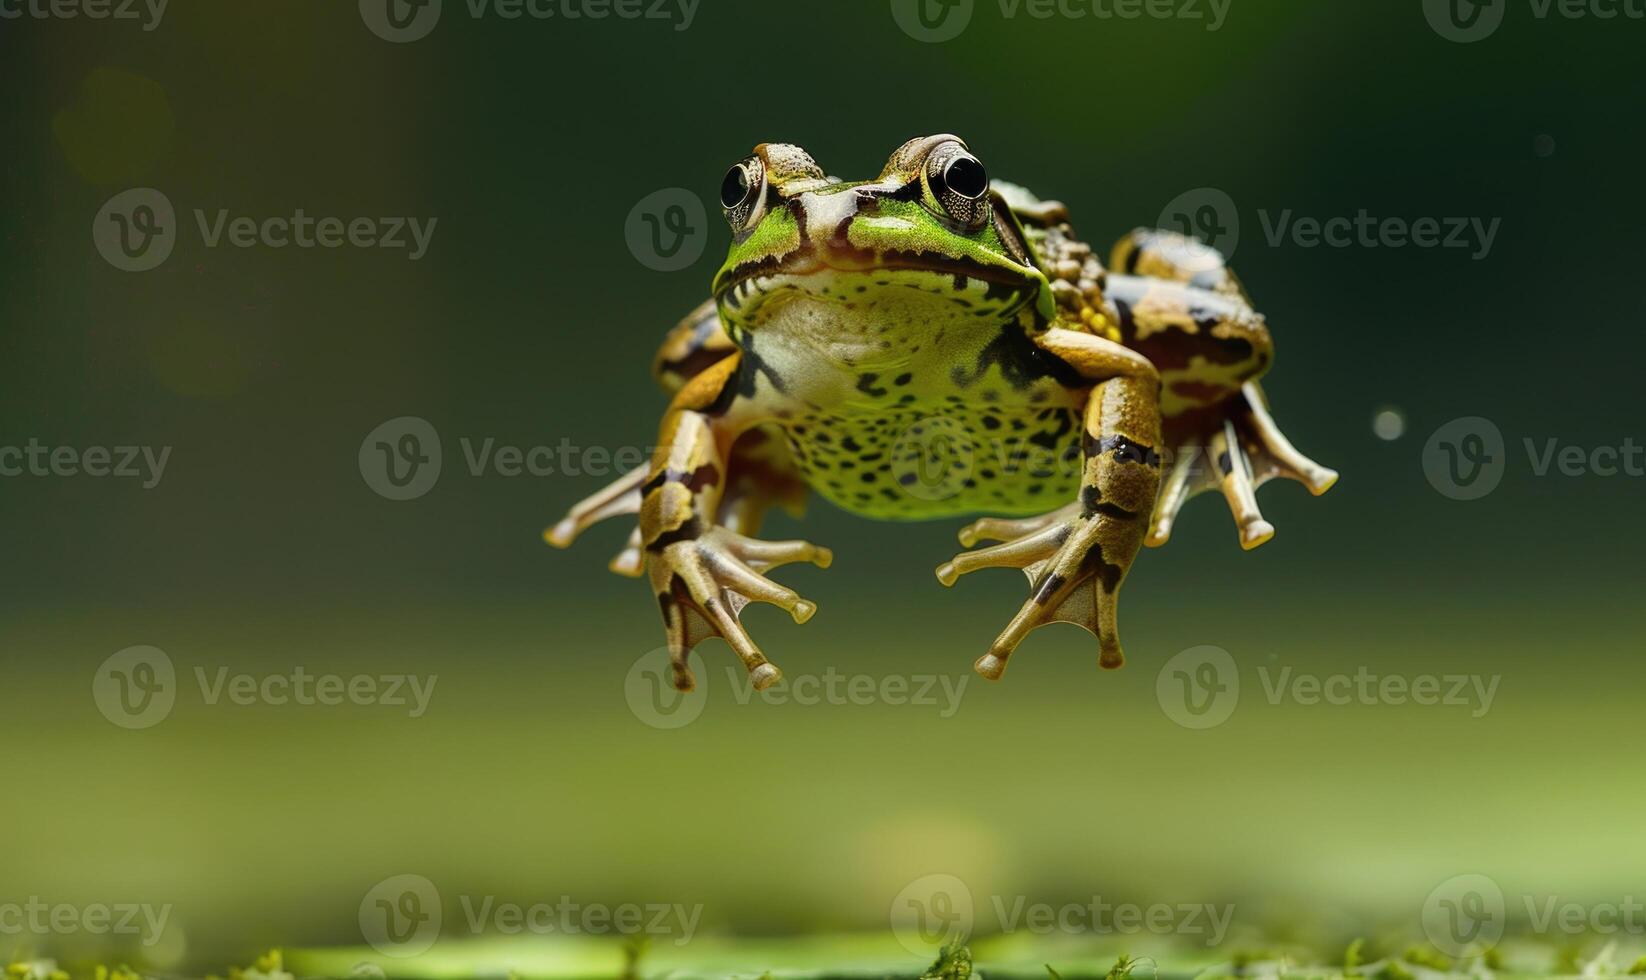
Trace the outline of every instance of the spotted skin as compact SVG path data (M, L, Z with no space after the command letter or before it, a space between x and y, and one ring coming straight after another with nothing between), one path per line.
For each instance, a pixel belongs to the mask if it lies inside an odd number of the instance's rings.
M765 574L793 560L828 566L831 553L804 541L764 542L751 537L771 505L798 512L809 487L845 510L880 520L927 519L990 511L959 532L965 551L937 569L944 586L981 567L1019 567L1029 579L1029 597L974 667L996 680L1027 633L1051 622L1075 622L1097 635L1101 667L1124 663L1117 625L1118 592L1141 546L1164 543L1182 503L1201 491L1221 490L1248 548L1274 533L1257 508L1255 487L1283 475L1322 493L1337 476L1296 451L1274 425L1256 382L1273 360L1268 328L1218 254L1189 237L1141 229L1121 239L1105 264L1073 231L1064 206L987 177L962 140L946 135L914 139L893 153L878 179L849 183L830 178L802 148L766 143L728 173L721 199L734 241L705 301L668 334L654 362L655 377L672 396L653 461L575 507L546 537L562 547L599 519L637 513L639 524L613 569L647 576L662 613L679 688L693 686L686 654L706 636L723 636L762 688L781 676L743 629L738 616L747 601L773 602L804 623L817 608Z

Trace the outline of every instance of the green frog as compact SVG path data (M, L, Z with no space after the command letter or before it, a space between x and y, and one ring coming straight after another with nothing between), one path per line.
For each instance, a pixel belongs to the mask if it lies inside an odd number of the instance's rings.
M997 681L1024 637L1043 624L1072 621L1096 635L1102 668L1124 664L1116 618L1119 589L1141 546L1165 544L1183 503L1201 491L1220 491L1249 550L1275 534L1257 506L1256 488L1276 476L1299 481L1317 496L1333 486L1338 474L1298 452L1276 426L1257 382L1273 361L1270 331L1220 254L1193 238L1160 230L1135 229L1113 248L1107 266L1073 231L1064 205L995 179L961 138L946 134L913 139L894 151L877 179L852 182L829 176L796 144L764 143L728 170L718 196L733 239L707 300L666 335L653 372L671 397L653 459L577 505L544 538L562 548L601 519L638 514L637 525L611 570L648 580L662 610L677 689L693 689L688 653L704 638L722 636L762 690L782 677L741 625L740 613L751 600L775 604L804 624L818 607L767 574L793 561L829 567L832 552L803 540L765 541L754 535L773 506L799 515L811 490L849 511L880 520L919 520L992 511L959 531L962 552L935 570L943 586L980 568L1017 567L1030 579L1030 596L973 668Z

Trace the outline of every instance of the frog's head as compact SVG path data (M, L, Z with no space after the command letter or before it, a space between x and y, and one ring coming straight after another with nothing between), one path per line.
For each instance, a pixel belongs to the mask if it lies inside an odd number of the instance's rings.
M827 176L807 152L791 144L764 143L725 174L720 203L734 235L727 259L713 281L713 292L725 322L740 330L755 330L784 312L796 320L821 319L819 304L829 304L828 319L836 329L856 324L883 331L887 320L932 324L947 318L984 317L997 321L1017 316L1051 317L1054 301L1045 275L1035 267L1021 227L999 195L992 191L986 169L957 136L941 135L913 139L894 151L878 179L853 183Z

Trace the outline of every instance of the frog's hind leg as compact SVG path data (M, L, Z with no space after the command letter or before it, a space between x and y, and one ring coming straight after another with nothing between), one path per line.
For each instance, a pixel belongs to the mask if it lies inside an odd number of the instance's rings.
M1109 269L1121 274L1177 282L1234 298L1249 306L1250 302L1241 283L1220 252L1195 238L1167 230L1137 228L1119 240L1111 251Z
M758 533L766 515L775 506L797 519L803 516L810 489L793 458L789 445L778 429L761 427L745 433L732 448L728 465L727 485L720 503L718 519L721 526L738 533L751 536Z
M1236 522L1242 547L1249 550L1269 541L1276 531L1258 508L1256 489L1276 475L1299 481L1317 496L1332 487L1338 474L1296 451L1271 418L1256 379L1265 373L1273 359L1273 346L1264 317L1254 310L1240 282L1218 252L1195 239L1169 231L1138 229L1121 240L1110 255L1115 274L1108 279L1108 297L1113 301L1123 339L1161 368L1164 427L1171 466L1151 522L1147 545L1160 546L1169 539L1178 511L1191 498L1208 490L1220 490Z
M1086 398L1081 488L1077 501L1042 517L1019 520L984 518L961 531L961 542L969 546L982 538L1004 540L1002 544L963 553L936 569L938 579L950 586L962 575L981 568L1017 567L1030 578L1031 596L974 667L986 679L1000 679L1014 650L1033 629L1055 622L1074 622L1098 636L1101 667L1114 669L1124 663L1117 627L1118 590L1141 547L1148 517L1160 484L1159 378L1146 359L1107 339L1063 329L1051 329L1035 341L1095 382Z

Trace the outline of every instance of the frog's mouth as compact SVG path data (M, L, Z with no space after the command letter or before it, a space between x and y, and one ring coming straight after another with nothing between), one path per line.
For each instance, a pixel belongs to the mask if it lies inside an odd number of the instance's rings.
M722 307L735 312L757 305L773 291L798 289L823 295L842 293L847 296L877 287L909 286L911 277L936 284L945 283L958 295L982 286L988 307L1015 309L1034 302L1044 282L1037 276L1018 274L1009 268L987 265L968 259L928 252L899 251L877 252L854 249L832 250L825 256L812 249L802 249L783 257L766 259L728 271L714 286L713 293Z

